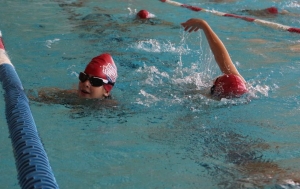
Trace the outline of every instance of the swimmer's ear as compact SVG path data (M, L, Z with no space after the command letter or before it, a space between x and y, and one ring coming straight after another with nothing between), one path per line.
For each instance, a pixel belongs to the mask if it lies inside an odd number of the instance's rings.
M104 96L107 97L110 95L109 92L108 92L105 90Z

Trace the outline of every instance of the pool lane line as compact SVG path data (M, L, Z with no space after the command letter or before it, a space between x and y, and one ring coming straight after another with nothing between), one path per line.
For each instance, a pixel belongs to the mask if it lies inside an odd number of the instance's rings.
M46 153L40 138L29 106L29 101L25 93L21 82L13 65L8 63L0 64L0 81L5 92L4 94L5 100L5 112L14 154L18 175L19 184L22 189L37 188L45 189L47 188L55 189L59 188L57 184L53 173Z
M209 10L195 6L184 4L175 1L167 0L159 0L159 1L170 4L176 6L185 8L189 9L193 11L200 12L200 11L204 12L208 12L216 15L219 16L229 17L241 19L250 22L252 22L270 27L276 29L278 29L288 31L294 33L299 33L300 35L300 28L297 28L284 25L277 23L259 19L243 16L227 13L211 10Z

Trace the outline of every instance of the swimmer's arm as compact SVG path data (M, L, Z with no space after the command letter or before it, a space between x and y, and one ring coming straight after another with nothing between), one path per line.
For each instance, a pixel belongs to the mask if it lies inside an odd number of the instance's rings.
M38 97L41 98L51 98L49 97L56 98L62 98L66 96L66 95L73 94L77 94L77 90L73 89L68 89L52 88L43 88L38 91Z
M212 29L207 22L201 19L197 19L193 18L181 24L185 29L185 31L191 32L200 30L201 28L204 32L210 47L212 51L216 61L222 73L227 74L232 74L240 76L244 81L244 79L239 73L232 61L228 52L224 44L223 43Z
M48 103L54 102L61 99L68 98L69 95L73 94L77 94L77 90L70 89L70 90L55 88L42 88L37 91L37 95L34 90L27 90L26 92L29 99L34 101L43 102L50 102Z

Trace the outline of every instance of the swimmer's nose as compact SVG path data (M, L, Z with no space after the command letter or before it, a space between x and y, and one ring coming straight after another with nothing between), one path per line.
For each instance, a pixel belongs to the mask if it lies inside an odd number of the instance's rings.
M84 82L83 83L85 87L85 88L89 88L91 85L90 81L88 80L87 80Z

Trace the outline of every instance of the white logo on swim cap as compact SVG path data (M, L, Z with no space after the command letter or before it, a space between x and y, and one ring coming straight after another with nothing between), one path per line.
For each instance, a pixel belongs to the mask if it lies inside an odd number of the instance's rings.
M107 79L114 83L116 81L117 75L117 70L116 66L110 63L109 63L105 66L103 66L103 72L107 77Z

